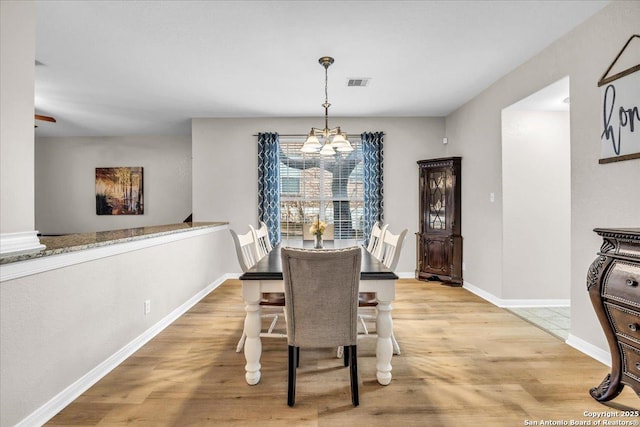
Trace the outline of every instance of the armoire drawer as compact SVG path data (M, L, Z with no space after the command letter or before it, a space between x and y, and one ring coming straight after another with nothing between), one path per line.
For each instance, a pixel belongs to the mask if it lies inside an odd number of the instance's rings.
M623 373L634 379L635 381L640 382L640 350L622 343L619 343L622 351L622 357Z
M640 265L620 260L615 260L612 264L608 272L603 288L603 298L614 300L640 309Z
M630 340L640 345L640 312L635 311L609 302L605 302L606 310L614 330L617 335Z

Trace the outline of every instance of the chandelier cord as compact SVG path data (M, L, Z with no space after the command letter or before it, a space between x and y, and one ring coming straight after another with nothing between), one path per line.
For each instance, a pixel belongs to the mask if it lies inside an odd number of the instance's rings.
M325 132L328 128L329 130L328 121L328 109L330 105L328 102L328 68L330 64L325 62L324 66L325 70L325 102L323 105L325 109ZM328 135L326 137L328 140Z
M325 66L325 103L328 103L328 66Z

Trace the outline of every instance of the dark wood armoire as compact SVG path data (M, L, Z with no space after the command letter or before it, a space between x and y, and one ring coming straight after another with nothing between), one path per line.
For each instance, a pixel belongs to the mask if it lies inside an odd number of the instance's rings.
M599 386L593 388L589 391L593 398L601 402L609 401L621 393L626 384L640 396L640 228L617 229L605 228L595 228L595 232L602 236L603 242L597 257L591 265L587 274L587 287L592 304L608 341L611 358L611 369Z
M419 231L416 235L417 244L416 253L417 258L416 276L417 280L437 280L453 286L463 286L462 269L461 203L461 157L450 157L418 161L419 171Z

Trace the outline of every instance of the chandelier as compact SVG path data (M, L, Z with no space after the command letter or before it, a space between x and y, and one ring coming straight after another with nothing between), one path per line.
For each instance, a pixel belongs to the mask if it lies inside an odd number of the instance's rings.
M319 63L325 68L325 101L322 105L325 111L325 124L324 129L316 128L312 127L301 149L302 152L309 153L313 153L318 152L322 155L326 156L335 155L336 151L341 152L352 152L353 148L347 138L347 134L342 132L340 127L329 128L328 121L328 110L331 105L328 101L328 68L335 60L331 57L326 56L320 58Z

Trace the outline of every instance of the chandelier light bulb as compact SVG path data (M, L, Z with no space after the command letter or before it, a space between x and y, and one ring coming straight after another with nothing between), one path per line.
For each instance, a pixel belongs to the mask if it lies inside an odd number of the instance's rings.
M322 145L315 134L312 130L308 137L307 138L301 149L302 152L307 153L311 153L318 152L322 146Z
M341 153L346 153L354 151L354 148L349 144L336 148L336 152L337 151Z
M335 135L332 141L332 147L337 148L348 145L348 142L342 134L338 133L339 134Z
M300 151L304 153L315 153L319 151L320 146L317 146L317 147L310 144L306 144L306 143L301 147Z
M326 156L330 156L335 155L335 151L332 147L330 143L325 143L321 150L320 151L320 155Z

